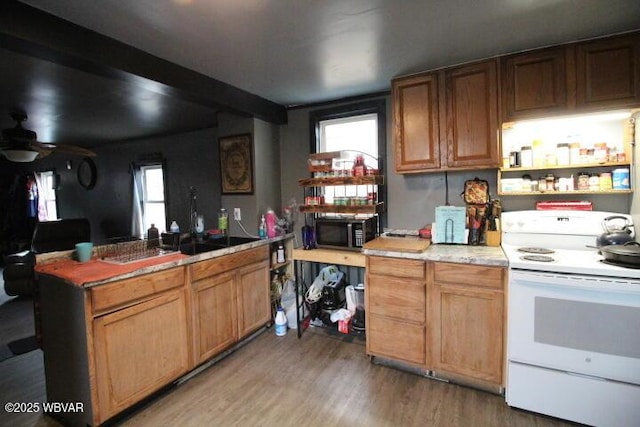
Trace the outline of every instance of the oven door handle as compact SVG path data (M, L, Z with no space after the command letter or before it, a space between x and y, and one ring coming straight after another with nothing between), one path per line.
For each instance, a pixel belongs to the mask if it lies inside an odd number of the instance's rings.
M635 281L613 277L599 276L583 276L579 275L517 270L509 270L510 277L509 281L513 284L519 284L531 286L544 286L558 288L570 288L583 290L602 291L629 294L640 295L640 281Z

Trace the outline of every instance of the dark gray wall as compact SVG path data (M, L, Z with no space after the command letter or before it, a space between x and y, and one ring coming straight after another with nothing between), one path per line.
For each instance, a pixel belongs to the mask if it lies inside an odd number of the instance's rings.
M220 205L220 183L217 138L217 131L212 129L184 134L125 143L115 143L96 149L97 182L93 189L87 191L77 183L77 167L81 158L55 154L24 167L38 171L55 168L60 175L60 187L57 193L59 214L60 218L89 217L92 228L92 239L96 242L100 242L107 238L131 235L132 192L129 166L131 162L158 153L166 159L168 216L167 221L176 220L184 231L188 230L189 220L189 187L194 186L197 191L198 210L204 215L205 225L213 223ZM67 160L72 160L72 170L67 170L65 166Z

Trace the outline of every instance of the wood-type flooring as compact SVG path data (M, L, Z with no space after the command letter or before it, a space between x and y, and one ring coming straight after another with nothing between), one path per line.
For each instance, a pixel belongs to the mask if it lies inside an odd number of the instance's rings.
M556 419L509 408L501 396L441 382L370 362L361 344L351 343L307 331L299 341L293 330L283 337L278 337L269 329L231 355L180 385L158 396L117 423L126 426L272 426L276 427L351 426L497 426L524 427L573 425ZM41 350L17 356L0 363L0 393L2 402L41 402L45 400L44 374ZM9 414L2 410L0 414L0 425L58 427L60 423L40 413Z

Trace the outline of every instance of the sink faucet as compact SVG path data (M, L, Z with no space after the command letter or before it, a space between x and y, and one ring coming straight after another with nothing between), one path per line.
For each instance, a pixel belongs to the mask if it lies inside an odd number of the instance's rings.
M190 228L189 230L192 236L196 236L197 232L196 228L197 224L197 198L196 191L195 187L191 186L190 189L190 204L189 208Z

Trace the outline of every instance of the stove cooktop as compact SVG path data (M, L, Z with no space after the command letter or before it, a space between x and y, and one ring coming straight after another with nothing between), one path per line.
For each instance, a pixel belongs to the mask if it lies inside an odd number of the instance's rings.
M564 273L586 275L640 279L640 269L627 267L603 262L604 258L599 252L597 248L571 249L554 249L553 253L546 255L542 255L525 256L518 246L514 246L503 243L502 247L509 261L509 267L513 269L519 269L537 271L545 271L555 273ZM552 259L538 259L538 256L550 257Z

